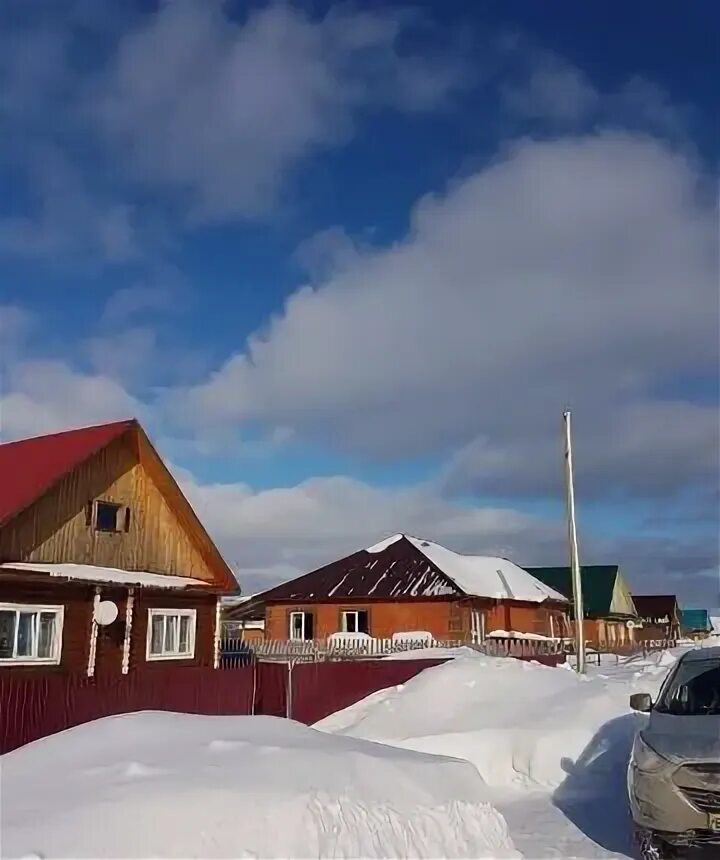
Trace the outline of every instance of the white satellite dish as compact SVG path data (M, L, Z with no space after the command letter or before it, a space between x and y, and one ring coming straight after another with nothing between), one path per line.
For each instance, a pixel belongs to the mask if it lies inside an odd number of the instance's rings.
M94 619L97 624L101 626L106 626L112 624L117 618L119 613L117 604L112 601L104 600L96 604L94 612Z

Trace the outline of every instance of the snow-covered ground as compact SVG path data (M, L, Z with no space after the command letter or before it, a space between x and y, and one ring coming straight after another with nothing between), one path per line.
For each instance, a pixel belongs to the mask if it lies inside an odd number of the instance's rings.
M148 712L99 720L39 741L2 756L1 848L3 857L74 858L174 857L179 858L358 858L423 857L518 858L502 817L487 800L487 788L471 764L319 732L293 722L267 717L215 717Z
M629 696L633 691L655 694L678 653L664 652L590 668L586 677L578 677L570 668L552 668L505 658L487 658L472 651L442 666L426 670L403 686L381 691L317 724L319 728L337 735L369 739L404 748L463 758L473 763L487 785L488 796L505 817L515 844L527 858L612 858L632 856L631 834L625 799L625 770L633 737L641 717L629 711Z
M268 717L207 717L154 712L106 718L36 742L2 757L0 849L3 857L283 857L304 858L457 857L585 860L632 857L625 799L625 769L632 738L641 717L629 711L628 696L636 690L655 694L678 653L665 652L593 667L581 678L569 668L550 668L506 658L490 658L469 649L458 649L456 659L425 671L402 686L384 690L322 721L315 729Z

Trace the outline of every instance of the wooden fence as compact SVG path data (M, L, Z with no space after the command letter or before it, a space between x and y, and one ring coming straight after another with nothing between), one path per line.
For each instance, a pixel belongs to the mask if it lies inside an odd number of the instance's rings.
M506 638L488 639L483 643L470 643L463 640L394 639L357 638L302 640L274 640L252 641L226 637L221 643L222 664L226 666L238 666L247 664L254 659L283 662L319 662L345 660L363 660L379 658L432 648L435 656L442 657L444 653L460 647L465 647L492 656L531 660L545 658L554 658L553 665L563 661L567 652L561 640L530 640Z
M262 715L292 718L310 724L365 697L372 692L405 682L427 668L441 664L444 660L369 660L352 662L305 664L254 662L250 665L225 670L206 667L170 667L161 672L136 670L127 675L110 678L91 678L78 674L13 675L7 671L0 675L0 754L41 738L99 718L146 710L162 710L203 715Z

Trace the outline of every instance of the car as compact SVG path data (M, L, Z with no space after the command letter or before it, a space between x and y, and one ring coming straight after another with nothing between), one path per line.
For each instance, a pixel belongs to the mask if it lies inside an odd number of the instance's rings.
M720 646L689 651L682 655L668 675L654 704L650 695L640 692L630 697L630 705L633 710L648 715L647 721L636 735L628 768L628 794L631 812L643 857L652 860L680 857L689 849L713 845L712 856L720 857Z

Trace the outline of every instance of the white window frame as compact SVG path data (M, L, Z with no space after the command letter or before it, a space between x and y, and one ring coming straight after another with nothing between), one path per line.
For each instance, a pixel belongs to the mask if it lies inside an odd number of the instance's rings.
M62 657L62 643L64 615L64 605L24 604L4 602L0 604L0 611L13 611L18 615L23 612L34 613L51 612L55 614L55 625L51 657L42 657L23 655L19 657L0 657L0 666L58 665L60 664ZM33 640L33 650L37 651L39 636L39 625L36 625ZM19 627L18 620L16 617L15 630L15 639L13 645L13 651L17 650L17 643Z
M363 632L369 635L370 620L369 611L365 608L350 610L341 610L341 632L346 633L355 634ZM359 631L359 615L362 611L366 614L368 631ZM352 631L348 630L347 619L350 615L355 616L355 630Z
M146 661L184 660L193 659L195 655L196 643L197 609L167 608L147 608ZM188 633L190 649L186 652L165 652L161 654L151 653L152 637L152 623L154 617L176 617L189 617L191 621ZM163 626L165 632L167 620ZM163 644L165 639L164 631L163 633Z
M313 628L314 626L314 618L313 613L305 610L298 610L289 612L289 641L313 641L306 638L305 634L306 630L306 618L308 615L313 617ZM293 618L298 615L302 616L302 636L300 639L293 636L294 629ZM312 633L315 633L314 628Z

